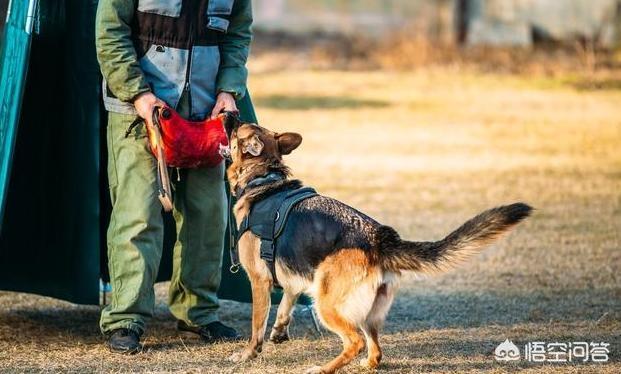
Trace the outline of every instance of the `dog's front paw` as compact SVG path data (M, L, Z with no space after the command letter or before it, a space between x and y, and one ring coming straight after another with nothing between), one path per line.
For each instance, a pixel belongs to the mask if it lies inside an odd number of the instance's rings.
M269 340L273 343L275 344L279 344L289 340L290 338L288 333L286 329L280 331L275 329L272 329Z
M232 362L238 363L250 360L257 357L257 351L252 349L245 349L244 350L234 353L227 359Z
M324 371L323 371L321 366L314 366L306 370L305 374L324 374Z
M378 360L377 359L373 360L368 358L365 358L360 360L360 366L361 366L368 369L376 369L379 364Z

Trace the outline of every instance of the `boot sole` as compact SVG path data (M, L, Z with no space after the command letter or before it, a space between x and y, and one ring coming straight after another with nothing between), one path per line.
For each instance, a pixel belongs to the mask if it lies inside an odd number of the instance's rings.
M117 349L110 346L108 346L109 350L111 353L128 355L132 355L140 353L143 349L143 348L142 344L140 346L134 349Z

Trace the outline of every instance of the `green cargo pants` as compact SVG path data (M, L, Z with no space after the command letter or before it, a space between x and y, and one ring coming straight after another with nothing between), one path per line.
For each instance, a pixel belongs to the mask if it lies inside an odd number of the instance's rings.
M162 207L157 196L156 161L148 149L144 124L137 126L129 137L125 138L125 132L136 117L110 112L107 130L108 170L111 198L113 207L108 233L108 254L112 291L111 303L102 310L100 325L103 334L119 328L128 328L140 333L144 332L145 320L153 314L155 298L153 286L156 279L162 253L163 231ZM194 326L200 326L217 320L218 299L216 294L220 283L222 256L227 217L227 203L224 184L224 162L219 167L181 170L179 182L175 171L171 173L174 195L174 214L177 230L177 241L174 248L173 271L169 292L169 309L176 318ZM183 101L179 113L184 115Z

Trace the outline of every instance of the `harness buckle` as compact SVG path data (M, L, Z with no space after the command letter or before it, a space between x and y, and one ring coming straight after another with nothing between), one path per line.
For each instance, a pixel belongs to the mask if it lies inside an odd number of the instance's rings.
M230 266L229 271L234 274L238 273L239 271L240 266L239 264L235 264Z

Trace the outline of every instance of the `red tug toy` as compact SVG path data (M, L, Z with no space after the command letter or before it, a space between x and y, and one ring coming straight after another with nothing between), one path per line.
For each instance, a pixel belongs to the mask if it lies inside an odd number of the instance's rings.
M219 116L215 119L208 119L201 121L190 121L183 118L171 108L164 107L159 109L153 119L154 125L160 128L162 145L166 162L169 167L184 168L213 167L218 165L223 159L220 153L221 147L228 147L228 141L223 122L224 115ZM157 156L155 145L151 142L151 150ZM150 140L153 137L149 133Z
M147 129L150 147L158 162L158 178L159 198L166 212L173 209L170 183L168 172L168 167L185 168L214 167L223 161L222 151L229 147L228 138L224 127L225 113L214 119L209 119L202 121L187 121L171 108L167 107L161 107L154 110L151 123L147 121Z

